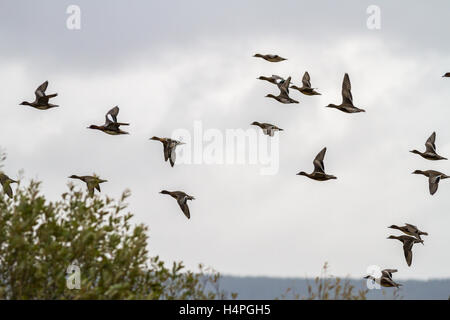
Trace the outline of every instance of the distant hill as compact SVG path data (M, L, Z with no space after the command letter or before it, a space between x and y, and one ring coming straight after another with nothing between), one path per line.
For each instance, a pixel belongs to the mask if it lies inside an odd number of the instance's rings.
M220 287L228 292L234 292L238 293L238 299L270 299L279 298L289 288L302 295L306 295L308 282L314 285L314 279L294 278L249 277L222 276ZM402 298L411 300L418 299L432 299L447 300L450 296L450 279L438 279L429 281L409 280L398 280L403 286L399 293ZM366 298L375 300L384 299L392 299L392 288L383 288L383 290L370 290ZM365 288L365 280L351 280L351 284L357 289ZM387 295L382 295L384 291Z

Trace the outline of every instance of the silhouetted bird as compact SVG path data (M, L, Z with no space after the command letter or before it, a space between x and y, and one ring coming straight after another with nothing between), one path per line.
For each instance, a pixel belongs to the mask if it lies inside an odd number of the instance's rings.
M284 130L274 125L267 123L260 123L256 121L251 124L251 125L255 125L261 128L262 129L264 134L272 137L273 136L275 131L282 131Z
M0 184L2 185L4 193L8 195L9 199L13 197L13 194L10 184L15 183L17 183L18 182L10 178L5 174L0 172Z
M169 195L177 200L178 203L185 216L189 219L190 219L190 212L187 203L188 200L195 200L195 198L181 191L171 191L163 190L159 193Z
M429 233L420 231L416 226L406 223L404 224L406 225L401 227L396 225L391 225L391 226L387 228L390 228L399 230L408 235L413 236L419 240L422 240L421 235L427 235L428 237L428 234Z
M343 80L342 87L342 97L343 101L340 105L330 104L326 107L333 108L335 108L343 112L348 113L354 113L365 112L365 110L361 109L358 108L353 105L353 100L351 92L351 85L349 77L347 73L346 73Z
M392 273L398 272L397 271L397 269L385 269L381 271L381 275L380 278L374 278L373 276L369 275L364 277L364 279L370 279L383 287L393 287L400 288L398 287L403 285L402 284L396 283L392 278Z
M94 189L98 190L98 192L101 192L100 186L100 182L101 183L107 182L107 180L100 179L100 178L94 175L95 176L82 176L72 175L68 178L74 179L78 179L86 183L89 195L92 197L94 194Z
M92 129L94 129L102 131L105 133L112 135L128 134L128 132L122 131L119 126L126 126L130 125L127 123L123 123L117 122L117 117L119 112L119 108L120 107L116 106L109 111L108 112L105 117L105 124L101 126L93 125L91 125L87 128Z
M413 150L409 152L411 152L419 155L428 160L446 160L448 159L437 154L435 144L436 134L434 131L431 136L428 139L425 144L427 150L423 153L417 150Z
M415 174L420 174L425 176L429 178L429 190L431 195L434 195L437 191L438 190L439 182L444 179L450 178L450 176L448 176L440 172L433 170L421 171L423 170L416 170L412 173Z
M270 54L265 54L265 55L257 53L252 57L258 57L270 62L278 62L283 61L288 59L283 58L278 55Z
M266 97L269 97L274 99L281 103L286 104L295 103L299 103L299 102L289 97L289 85L292 77L288 77L286 80L281 82L277 84L280 91L280 94L277 96L270 94L266 95Z
M164 157L165 161L169 160L172 167L174 166L176 159L176 152L175 150L178 145L182 145L186 143L183 143L183 142L168 138L161 138L154 136L153 137L149 139L152 140L159 141L163 144L164 152Z
M296 175L302 175L314 180L320 181L324 181L332 179L338 179L335 176L326 174L325 172L324 159L326 152L327 148L325 146L325 148L321 150L317 156L315 158L313 162L314 166L314 171L310 174L307 173L302 171Z
M35 108L41 110L45 110L56 107L60 107L57 105L51 104L49 103L49 99L57 96L57 93L48 95L45 94L48 85L48 81L46 81L38 87L35 91L35 101L31 102L24 101L19 105L27 105Z
M387 238L389 239L396 239L402 242L403 244L404 255L408 266L411 266L413 253L412 255L412 248L415 243L423 243L423 240L419 240L413 237L403 235L399 236L394 236L392 235Z
M306 95L311 95L309 96L316 95L321 95L321 94L315 91L316 88L312 88L311 86L309 73L306 71L304 74L302 81L303 86L302 87L298 87L294 85L289 88L291 88L297 90Z

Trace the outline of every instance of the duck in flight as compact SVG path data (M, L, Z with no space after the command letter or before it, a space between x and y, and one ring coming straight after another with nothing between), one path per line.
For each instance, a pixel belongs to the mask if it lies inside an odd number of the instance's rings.
M389 228L400 230L402 232L406 234L414 237L419 240L422 240L421 235L425 235L428 236L428 233L426 232L420 231L416 226L411 224L405 223L405 226L403 226L391 225Z
M183 143L183 142L168 138L161 138L154 136L148 140L152 140L159 141L163 144L164 156L165 161L169 161L172 167L174 166L176 159L176 152L175 150L178 145L182 145L186 143Z
M262 80L270 82L270 83L278 85L280 81L281 82L284 82L285 80L285 79L281 77L276 75L272 75L271 77L261 76L256 79L261 80Z
M40 85L35 91L35 101L31 102L24 101L19 105L27 105L40 110L45 110L56 107L60 107L57 105L51 104L49 103L49 99L57 96L57 93L48 95L44 94L48 86L48 81L46 81Z
M163 190L159 193L169 195L177 200L178 203L185 216L189 219L190 219L190 212L187 203L188 200L195 200L195 198L181 191L171 191Z
M68 178L73 179L78 179L86 183L88 191L90 197L93 197L95 189L99 192L101 192L100 185L100 183L103 183L108 181L106 180L101 179L95 175L93 176L84 176L72 175Z
M292 77L288 77L285 81L280 81L277 85L281 93L277 96L270 94L266 95L266 97L269 97L274 99L281 103L285 104L298 103L300 103L299 102L289 97L289 85Z
M275 132L278 131L282 131L284 130L274 125L267 123L260 123L256 121L251 124L251 125L255 125L261 128L262 129L264 134L269 136L272 137L273 137Z
M349 77L347 73L346 73L343 80L342 87L342 102L340 105L330 104L326 107L333 108L335 108L343 112L348 113L353 113L366 112L364 111L366 110L355 107L353 103L353 98L351 92L351 85Z
M316 89L311 87L310 76L308 72L306 71L304 74L302 81L303 86L302 87L298 87L294 85L293 84L290 88L300 91L303 94L311 96L316 95L321 95L321 94L314 90Z
M386 239L396 239L402 242L403 244L404 255L408 266L411 266L412 260L412 255L413 257L412 251L413 245L416 243L423 243L423 240L420 240L413 237L404 235L398 236L391 235Z
M425 144L426 148L426 151L422 153L421 151L415 150L409 151L415 154L417 154L428 160L446 160L448 159L437 154L436 149L435 141L436 139L436 134L434 131L431 136L428 139Z
M10 178L5 174L0 172L0 184L2 185L4 193L8 195L9 199L13 197L13 193L11 187L9 186L13 183L18 183L18 182Z
M123 123L117 122L117 117L119 113L119 108L120 107L116 106L115 107L108 111L108 112L105 117L105 124L100 126L95 125L91 125L87 128L92 129L94 129L102 131L110 135L113 135L130 134L120 129L120 126L126 126L130 125L127 123Z
M296 175L302 175L314 180L321 181L326 181L332 179L337 179L337 177L325 173L324 158L327 150L326 146L318 153L313 162L314 166L314 171L310 174L307 173L302 171Z
M377 283L383 287L394 287L398 288L403 284L396 283L392 278L392 274L398 271L397 269L385 269L381 271L381 274L380 278L376 278L371 275L365 276L364 279L369 279Z
M279 56L280 55L268 54L261 54L257 53L252 57L256 57L261 58L267 61L272 62L280 62L286 60L288 60L284 58Z
M433 195L437 192L439 184L441 180L450 178L450 176L448 176L438 171L432 170L423 171L421 170L416 170L412 173L415 174L420 174L425 176L429 178L429 190L431 195Z

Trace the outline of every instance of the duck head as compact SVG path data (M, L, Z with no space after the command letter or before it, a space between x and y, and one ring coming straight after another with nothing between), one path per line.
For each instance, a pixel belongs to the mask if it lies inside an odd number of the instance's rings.
M19 104L20 105L31 105L29 102L25 101L24 101Z
M253 57L262 57L264 56L258 53L256 54L254 54Z
M255 121L250 124L253 125L259 126L261 124L259 122Z
M412 172L412 174L420 174L425 175L425 173L421 170L414 170L416 171Z
M386 239L397 239L399 238L393 235L391 235Z
M272 94L268 94L264 97L274 98L275 100L276 98L277 97Z
M79 179L79 176L75 175L72 175L67 178L74 179Z
M421 152L420 151L413 149L415 150L411 150L410 152L415 154L419 154L420 156Z
M161 192L160 190L160 194L170 194L170 192L166 190L162 190Z
M308 176L308 174L306 172L302 171L298 173L297 174L297 175Z
M90 126L86 128L91 129L99 129L97 130L101 129L99 126L95 125L90 125Z
M392 225L387 228L398 229L399 229L399 227L395 225Z
M325 107L332 108L337 108L337 105L333 104L330 104Z

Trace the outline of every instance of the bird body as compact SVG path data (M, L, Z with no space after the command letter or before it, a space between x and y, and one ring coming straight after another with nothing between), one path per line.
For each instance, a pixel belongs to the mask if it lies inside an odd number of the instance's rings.
M188 206L187 203L188 200L194 200L196 199L192 196L188 195L184 192L180 191L171 191L163 190L159 193L169 195L177 200L178 203L182 211L187 218L190 219L190 211Z
M324 158L327 150L326 146L318 153L313 162L314 166L314 171L310 174L307 173L303 171L300 172L296 175L302 175L314 180L321 181L325 181L333 179L337 179L337 177L325 173Z
M105 116L105 124L100 126L96 125L91 125L87 128L92 129L99 130L105 133L111 135L113 135L130 134L120 129L120 126L126 126L130 125L127 123L123 123L117 122L117 117L119 112L119 108L120 107L116 106L115 107L108 111L108 112Z
M448 159L437 154L435 142L436 138L436 134L434 131L431 136L428 139L425 144L426 148L426 152L421 152L417 150L413 150L409 152L416 154L417 154L428 160L435 160L433 161L440 160L446 160Z
M413 253L412 255L412 248L415 243L423 243L423 240L420 240L410 236L403 235L399 236L394 236L392 235L387 238L389 239L396 239L402 242L403 244L404 255L408 266L411 266Z
M288 60L284 58L279 56L280 55L268 54L260 54L258 53L253 56L254 57L258 57L270 62L280 62L286 60Z
M355 107L353 103L353 98L351 92L351 85L349 77L347 73L346 73L343 80L342 87L342 102L340 105L330 104L326 107L333 108L335 108L343 112L348 113L353 113L366 112L364 111L366 110Z
M429 191L431 195L433 195L437 192L439 184L441 180L450 178L450 176L448 176L438 171L432 170L428 170L424 171L420 170L416 170L412 173L415 174L420 174L425 176L429 178Z
M402 284L396 283L392 278L392 273L398 272L397 271L397 269L385 269L381 271L381 276L378 278L374 278L373 276L369 275L363 278L368 279L370 279L383 287L393 287L400 288L398 287L403 285Z
M57 107L60 107L57 105L51 104L49 103L49 99L57 96L57 93L48 95L44 94L48 86L48 81L46 81L40 85L35 91L35 101L31 102L24 101L19 105L27 105L40 110L45 110Z
M154 136L153 137L149 139L152 140L159 141L163 144L164 152L164 157L165 161L169 161L172 167L174 166L176 159L176 152L175 150L178 145L181 145L186 144L180 141L168 138L161 138Z
M420 231L416 226L406 223L405 222L405 226L403 226L391 225L389 228L395 229L399 230L408 235L413 236L417 239L419 240L423 240L421 239L421 235L429 235L427 234L429 233Z
M9 186L13 183L18 183L18 182L10 178L5 174L0 172L0 184L2 185L4 193L8 195L9 199L13 197L13 193L11 187Z
M264 134L272 137L276 131L282 131L284 130L274 125L267 123L260 123L256 121L251 124L251 125L255 125L261 128L262 129Z
M280 81L277 85L280 91L280 95L276 96L272 94L267 94L266 97L269 97L274 99L281 103L285 104L298 103L300 103L299 102L289 97L289 85L292 77L288 77L285 81Z
M316 91L315 92L315 88L312 88L311 85L310 80L310 76L308 72L306 71L303 76L302 83L303 84L302 87L298 87L294 85L289 88L291 88L299 91L303 94L311 96L316 95L322 95Z
M101 183L107 182L107 180L100 179L100 178L94 175L95 176L84 176L72 175L68 178L74 179L78 179L86 183L88 190L89 196L93 197L95 189L99 192L101 192L100 186L100 182Z

